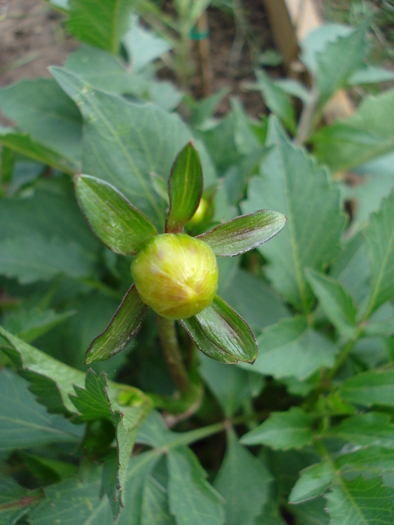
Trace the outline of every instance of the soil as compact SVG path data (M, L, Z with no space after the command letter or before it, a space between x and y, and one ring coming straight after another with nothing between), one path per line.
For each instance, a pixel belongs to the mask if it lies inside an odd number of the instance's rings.
M0 86L6 86L19 80L28 78L49 77L48 67L52 65L62 65L69 53L78 47L78 43L64 30L64 16L40 0L0 0ZM242 11L245 20L235 20L230 10L210 8L208 12L209 28L210 58L212 73L212 93L227 85L232 91L219 107L218 114L224 114L229 108L229 96L239 96L249 114L256 116L265 111L265 107L259 92L247 91L242 87L244 82L254 80L253 70L256 65L256 59L259 53L265 50L274 48L262 0L243 0ZM199 72L191 80L191 91L195 97L201 96L201 84Z

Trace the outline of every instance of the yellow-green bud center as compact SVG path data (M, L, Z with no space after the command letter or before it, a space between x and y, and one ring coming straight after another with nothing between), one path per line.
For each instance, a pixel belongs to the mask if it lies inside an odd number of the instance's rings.
M216 258L211 248L201 240L182 234L164 234L153 237L143 249L138 253L131 266L131 272L138 292L143 302L149 306L157 313L165 318L173 320L187 318L197 314L212 303L217 290L218 272Z

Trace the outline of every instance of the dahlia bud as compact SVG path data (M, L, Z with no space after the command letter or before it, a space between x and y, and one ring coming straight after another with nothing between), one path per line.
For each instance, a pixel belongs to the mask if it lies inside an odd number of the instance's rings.
M197 314L210 305L216 295L218 278L218 271L216 258L211 248L204 242L182 233L177 234L164 234L153 237L135 258L131 266L131 273L141 300L161 316L171 320L184 319Z

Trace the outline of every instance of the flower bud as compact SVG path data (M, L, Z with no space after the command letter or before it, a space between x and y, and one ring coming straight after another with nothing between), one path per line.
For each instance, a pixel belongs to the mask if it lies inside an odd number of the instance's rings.
M149 306L157 313L165 318L173 320L187 318L197 314L210 305L216 295L218 278L218 271L216 258L211 248L202 241L182 233L177 234L164 234L153 237L135 258L131 266L131 272L138 292L143 302Z

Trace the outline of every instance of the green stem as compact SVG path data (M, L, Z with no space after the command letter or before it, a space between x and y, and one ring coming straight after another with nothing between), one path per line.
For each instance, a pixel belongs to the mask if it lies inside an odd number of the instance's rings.
M182 357L178 342L174 321L169 320L156 314L156 321L157 325L164 358L167 366L175 385L184 397L191 392L192 386L185 366Z

